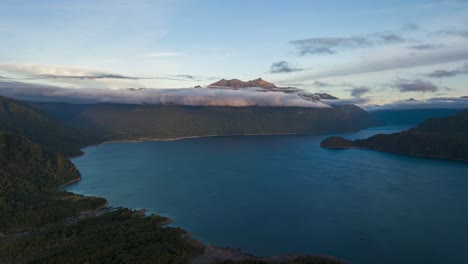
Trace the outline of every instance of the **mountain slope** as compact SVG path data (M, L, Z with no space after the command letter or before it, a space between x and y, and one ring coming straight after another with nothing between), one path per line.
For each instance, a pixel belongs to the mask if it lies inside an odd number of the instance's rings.
M51 118L44 113L33 108L28 105L9 98L0 96L0 129L7 131L15 131L22 134L37 144L43 146L46 150L71 155L79 153L79 149L97 140L89 135L82 132L75 128L63 124Z
M219 135L274 134L285 134L289 133L306 134L359 130L378 124L373 116L356 106L351 105L337 106L329 108L275 107L261 107L257 106L241 107L189 106L167 105L127 105L119 104L73 105L69 107L65 104L43 103L32 103L33 106L48 112L52 116L58 117L76 127L91 130L104 136L106 140L155 138L170 138L194 136ZM76 109L64 117L65 109Z
M58 220L77 215L79 212L92 210L105 203L105 199L94 197L86 197L58 191L57 186L80 179L80 174L73 164L61 154L50 153L45 151L38 145L33 143L25 137L16 133L0 131L0 233L4 231L15 232L53 223ZM0 242L2 237L0 234Z
M430 118L414 128L397 133L376 135L366 139L356 140L352 141L341 138L335 137L325 139L321 144L322 147L333 148L356 148L376 150L401 154L419 156L441 158L457 160L468 161L468 107L453 116L442 118Z
M4 132L0 132L0 208L4 209L10 207L29 194L39 191L44 191L53 189L60 185L73 180L79 179L80 175L78 171L69 160L65 159L63 155L59 154L53 154L44 152L40 147L23 136L16 133Z

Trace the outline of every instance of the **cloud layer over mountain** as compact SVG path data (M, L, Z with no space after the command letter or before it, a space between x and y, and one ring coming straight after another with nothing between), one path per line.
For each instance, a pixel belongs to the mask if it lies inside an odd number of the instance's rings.
M272 106L295 107L330 107L329 105L322 102L313 94L308 93L301 90L283 92L279 91L267 91L260 89L244 89L240 90L200 88L160 89L121 89L117 90L109 89L75 88L64 88L53 86L16 82L12 82L0 81L0 95L2 95L22 100L41 101L56 101L74 103L114 103L137 104L189 105L196 106L233 106L237 107L246 106Z

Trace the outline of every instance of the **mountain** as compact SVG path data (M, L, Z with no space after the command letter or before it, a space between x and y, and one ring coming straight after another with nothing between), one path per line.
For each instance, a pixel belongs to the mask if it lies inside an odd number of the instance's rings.
M63 121L72 126L94 132L102 136L104 140L133 140L155 138L169 138L216 135L274 134L308 134L359 130L379 124L375 117L355 105L346 105L323 108L297 107L267 107L253 106L243 107L213 106L148 105L112 104L75 105L60 103L29 103L34 107L46 112L50 115Z
M66 125L50 117L43 112L35 109L24 103L5 97L0 96L0 129L6 131L14 131L24 135L35 143L41 145L48 151L52 151L58 153L63 153L67 155L74 155L79 153L81 148L96 141L96 138L77 129ZM66 112L66 109L61 110Z
M242 88L252 87L271 88L278 88L275 84L268 82L260 78L254 80L250 80L246 82L236 79L227 80L223 79L214 83L210 84L209 87L221 87Z
M287 100L304 101L307 107L287 106L262 106L258 105L240 106L218 106L167 104L126 104L110 103L88 104L75 104L48 102L27 102L31 106L46 113L50 116L82 131L86 131L100 137L102 141L115 140L167 139L173 138L197 136L225 135L268 134L310 134L361 130L379 124L376 118L355 105L328 105L320 100L334 100L339 99L326 93L317 94L311 93L292 87L279 87L260 78L246 82L235 79L231 80L221 80L212 84L207 88L195 88L199 91L217 89L241 89L251 87L261 88L258 90L250 89L243 94L239 90L238 101L249 96L261 100L268 98L277 101ZM256 93L263 97L257 97Z
M468 108L452 116L440 118L432 118L425 121L411 129L397 133L389 134L380 134L364 139L352 141L337 137L328 138L321 142L321 147L332 148L355 148L366 149L389 152L408 155L439 158L468 161Z

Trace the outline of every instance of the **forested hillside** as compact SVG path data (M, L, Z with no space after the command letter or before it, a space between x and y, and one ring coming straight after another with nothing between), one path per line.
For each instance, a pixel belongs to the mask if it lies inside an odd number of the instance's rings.
M239 107L193 106L165 105L136 105L114 104L75 105L60 103L30 103L30 105L44 111L68 124L81 129L86 129L102 136L104 140L115 140L157 138L168 138L192 136L215 135L271 134L284 134L288 133L307 134L360 130L378 124L377 118L356 106L352 105L335 106L331 108L283 107L261 107L257 106Z
M321 143L321 146L331 148L358 148L376 150L408 155L450 159L468 161L468 109L465 109L452 116L428 119L417 126L411 129L397 133L389 134L379 134L366 139L360 139L352 141L334 137L326 139Z
M81 148L89 144L98 142L98 138L73 127L64 124L50 117L45 113L35 109L21 102L8 98L0 96L0 129L4 131L10 131L19 133L25 136L35 143L41 145L45 150L57 153L65 154L66 156L79 154Z
M60 218L74 216L80 211L90 210L106 202L103 198L85 197L57 191L58 186L74 180L79 180L80 174L73 164L61 154L44 152L41 147L23 136L12 132L0 132L0 232L9 229L27 229L33 226L45 224Z
M86 263L87 261L103 263L140 263L146 261L162 263L186 263L192 257L202 253L203 248L194 246L191 241L183 238L185 231L177 228L161 227L168 219L158 216L146 216L140 212L120 208L104 211L98 216L81 219L82 212L90 212L107 204L104 198L82 196L58 190L57 187L65 183L79 179L80 174L71 162L62 155L43 151L41 147L23 136L16 133L1 131L0 136L0 263Z

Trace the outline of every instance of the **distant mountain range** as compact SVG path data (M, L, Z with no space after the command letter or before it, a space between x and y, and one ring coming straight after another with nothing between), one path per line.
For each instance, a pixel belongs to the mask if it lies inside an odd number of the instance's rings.
M349 131L355 131L379 124L375 117L358 107L353 105L334 106L329 108L291 107L270 107L250 106L244 107L210 106L151 105L105 104L95 104L85 105L58 103L45 103L29 102L30 106L34 107L67 124L81 130L92 131L104 140L122 140L165 139L183 137L217 135L275 134L310 134Z
M336 100L337 98L325 93L317 94L309 93L293 87L280 87L259 78L255 80L244 82L236 79L230 80L222 80L211 85L207 88L192 88L193 90L230 89L267 89L268 92L247 90L246 94L257 94L279 100L286 98L289 100L304 101L308 107L282 106L201 106L170 104L119 104L115 103L79 104L48 102L28 102L29 108L22 111L42 118L37 118L35 128L43 126L57 131L69 129L70 133L61 133L67 135L66 141L78 143L71 148L85 145L78 140L70 139L75 138L84 139L83 135L90 136L82 142L90 142L98 137L97 141L120 140L166 139L184 137L219 135L276 134L312 134L361 130L379 124L376 118L362 109L354 105L340 105L332 106L325 104L321 100ZM30 136L32 140L40 144L47 134L39 131ZM4 98L5 102L25 108L25 104ZM52 136L53 141L61 141L59 136ZM21 122L11 127L21 129ZM132 90L131 94L142 92L145 90ZM54 120L60 121L65 124L58 125ZM284 98L284 94L294 94ZM44 112L49 116L42 116Z
M353 141L338 137L331 137L324 140L321 144L322 147L331 148L355 148L366 149L389 152L400 154L418 156L439 158L468 161L468 108L452 116L439 118L431 118L411 129L397 133L389 134L381 134L370 137L366 139L361 139Z

